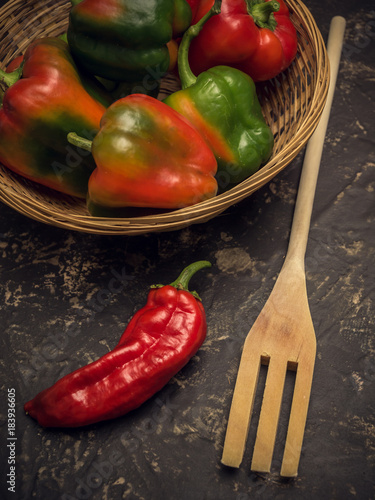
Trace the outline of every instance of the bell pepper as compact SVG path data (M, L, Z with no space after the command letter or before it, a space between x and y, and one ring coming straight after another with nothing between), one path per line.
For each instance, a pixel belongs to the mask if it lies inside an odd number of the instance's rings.
M210 19L206 24L199 35L192 43L189 57L193 73L197 75L211 67L223 64L238 68L252 77L254 81L264 81L274 77L286 69L296 56L297 48L297 37L296 30L290 19L290 14L284 0L223 0L220 14ZM213 4L214 0L201 0L199 4L200 10L199 15L203 16ZM196 5L197 0L187 0L191 4Z
M88 134L92 137L99 128L100 120L106 108L91 96L83 85L83 77L78 71L65 42L57 38L43 38L30 43L23 57L14 63L15 71L10 73L0 70L0 80L7 88L3 95L3 102L0 111L0 160L5 166L24 177L61 192L82 198L86 198L88 180L95 167L93 160L85 151L78 150L67 144L66 137L68 132L73 131L83 135ZM92 91L97 83L91 81Z
M80 68L76 67L80 77L82 85L89 94L96 100L107 107L117 99L117 95L121 92L125 94L126 91L131 92L131 89L125 88L122 90L118 89L119 85L116 88L114 93L112 87L109 91L99 79L93 77ZM21 54L13 59L8 65L5 71L8 73L15 72L18 68L21 72L21 67L25 56ZM66 33L65 33L57 38L63 41L67 44L67 40ZM18 75L21 76L21 73Z
M217 162L212 152L203 139L191 124L170 107L156 99L142 94L133 94L117 101L108 108L102 118L99 131L92 141L69 134L68 140L73 144L91 151L97 167L90 177L88 192L88 208L93 216L109 216L113 210L112 216L123 216L123 207L139 207L167 209L175 209L185 207L215 196L217 192L217 183L214 176L217 169Z
M79 427L119 417L137 408L164 387L187 363L196 353L205 339L207 330L206 315L201 301L197 293L188 291L188 283L196 271L212 265L207 261L198 261L185 268L177 280L169 285L157 285L150 290L146 304L133 316L115 348L97 360L66 375L50 387L42 391L24 405L24 410L43 427Z
M70 12L67 36L72 53L77 62L93 75L116 81L140 82L145 78L151 77L155 80L160 80L169 69L170 55L167 44L174 38L178 37L189 27L191 20L191 10L186 0L144 0L140 2L135 2L131 0L112 0L105 2L98 0L75 0Z
M150 74L147 78L145 77L140 82L114 81L105 79L96 75L94 80L99 83L99 87L104 95L104 103L106 107L114 101L131 94L136 93L142 93L156 97L158 96L160 85L160 80L155 80ZM170 56L170 67L171 71L177 64L177 50L175 46L178 43L174 40L171 40L167 45ZM65 33L59 37L68 43L67 37L67 33ZM70 3L74 5L79 3L83 0L74 0Z
M187 0L187 1L191 8L192 12L192 20L191 24L196 24L212 7L214 3L214 0Z
M196 24L190 27L184 35L180 46L178 64L182 89L168 96L164 102L181 114L197 129L215 154L218 165L217 181L222 191L245 179L257 171L261 165L268 159L272 151L274 142L273 135L263 116L253 80L245 73L237 69L226 66L216 66L196 76L191 71L188 58L190 42L200 32L206 21L220 12L220 0L216 0L211 10Z

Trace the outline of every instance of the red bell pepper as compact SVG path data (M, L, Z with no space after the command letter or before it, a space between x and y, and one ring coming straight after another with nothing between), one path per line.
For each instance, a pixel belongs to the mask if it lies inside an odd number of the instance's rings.
M187 0L187 1L191 8L192 12L192 20L191 24L193 25L197 23L211 8L213 6L214 0Z
M185 268L177 280L169 285L156 285L149 293L146 305L135 314L126 328L116 347L110 352L99 359L63 377L50 387L44 390L24 405L25 412L37 420L40 425L47 427L78 427L121 416L138 407L162 388L195 354L205 339L207 328L205 312L197 293L188 291L188 283L193 274L200 269L212 266L208 261L198 261Z
M88 179L95 166L91 157L71 147L66 140L67 133L72 130L80 134L93 134L98 130L101 118L106 108L88 89L70 54L67 43L57 38L41 38L32 42L24 54L9 65L7 72L0 70L0 97L2 101L0 108L0 160L7 168L28 179L61 192L82 198L86 198ZM92 82L92 91L96 90L96 82ZM3 93L2 86L8 87Z
M255 81L264 81L274 77L287 68L295 57L297 50L297 37L296 30L290 19L289 10L283 0L223 0L220 14L209 19L200 33L192 42L189 55L192 72L197 75L210 68L219 65L228 65L244 71ZM193 12L195 22L210 10L215 0L188 0Z

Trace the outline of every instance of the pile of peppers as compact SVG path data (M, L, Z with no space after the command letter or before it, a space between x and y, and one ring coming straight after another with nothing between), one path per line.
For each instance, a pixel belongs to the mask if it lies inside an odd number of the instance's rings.
M252 175L269 159L273 149L273 134L264 119L257 95L256 83L276 76L291 64L297 52L297 34L283 0L112 0L71 0L67 32L57 38L48 37L35 40L0 73L0 162L15 173L58 192L84 199L91 216L120 217L180 209L212 198ZM161 80L169 72L179 73L182 89L170 95L162 103L158 98Z
M296 56L297 36L284 0L71 0L68 29L62 36L36 39L0 73L0 162L18 175L61 193L86 200L89 214L101 217L118 217L184 208L212 198L255 173L272 154L274 137L263 116L257 93L256 82L272 78L288 67ZM116 346L100 359L69 374L41 392L24 405L25 412L46 427L78 427L118 417L136 408L162 388L195 354L204 341L207 329L205 312L198 294L188 291L188 283L195 272L211 265L206 261L199 261L185 268L177 280L166 286L159 285L151 289L145 306L133 316ZM171 70L179 75L182 88L162 101L158 99L160 81Z

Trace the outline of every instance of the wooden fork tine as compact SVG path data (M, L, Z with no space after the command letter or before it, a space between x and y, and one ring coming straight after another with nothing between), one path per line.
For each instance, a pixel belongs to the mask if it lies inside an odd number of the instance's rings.
M225 465L233 467L240 467L245 449L248 434L259 375L261 360L259 353L247 345L250 337L248 336L245 342L241 359L241 366L243 369L239 370L233 395L232 404L230 412L221 462Z
M280 475L286 477L293 477L297 476L300 457L307 415L313 376L316 346L312 345L310 348L309 358L298 364L293 396L292 405L290 413L288 428L283 457Z
M270 471L279 418L287 367L287 361L271 355L268 367L266 382L261 409L253 455L251 469L260 472L268 472Z

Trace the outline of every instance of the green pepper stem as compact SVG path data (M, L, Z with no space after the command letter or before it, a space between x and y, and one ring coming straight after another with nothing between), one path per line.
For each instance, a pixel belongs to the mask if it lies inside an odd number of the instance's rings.
M280 10L280 5L277 0L273 0L266 2L263 0L245 0L246 2L248 14L253 18L256 25L261 28L267 28L274 31L277 26L277 23L275 19L273 14Z
M0 108L2 107L4 95L7 89L9 88L15 83L22 77L23 63L21 63L21 65L14 71L10 73L5 72L5 71L0 69Z
M169 284L179 290L184 290L190 292L193 296L199 300L201 300L199 296L196 291L189 291L188 286L190 280L195 273L201 269L211 267L211 262L202 260L204 261L198 261L191 264L185 268L184 268L179 277L173 282ZM150 288L160 288L165 285L154 285Z
M11 87L11 86L19 80L22 76L23 65L21 62L21 64L17 69L10 73L5 72L5 71L0 69L0 84L5 86L7 88Z
M71 132L67 135L67 139L69 143L78 147L81 149L86 150L91 152L92 145L92 141L89 140L85 138L78 136L75 132Z
M58 38L62 40L67 43L68 43L67 38L67 32L65 32L58 37Z
M216 0L210 11L203 16L195 25L190 26L183 36L179 49L178 58L178 64L179 72L182 88L183 89L195 84L197 78L191 70L188 57L191 42L200 32L204 24L213 16L220 13L222 0Z

